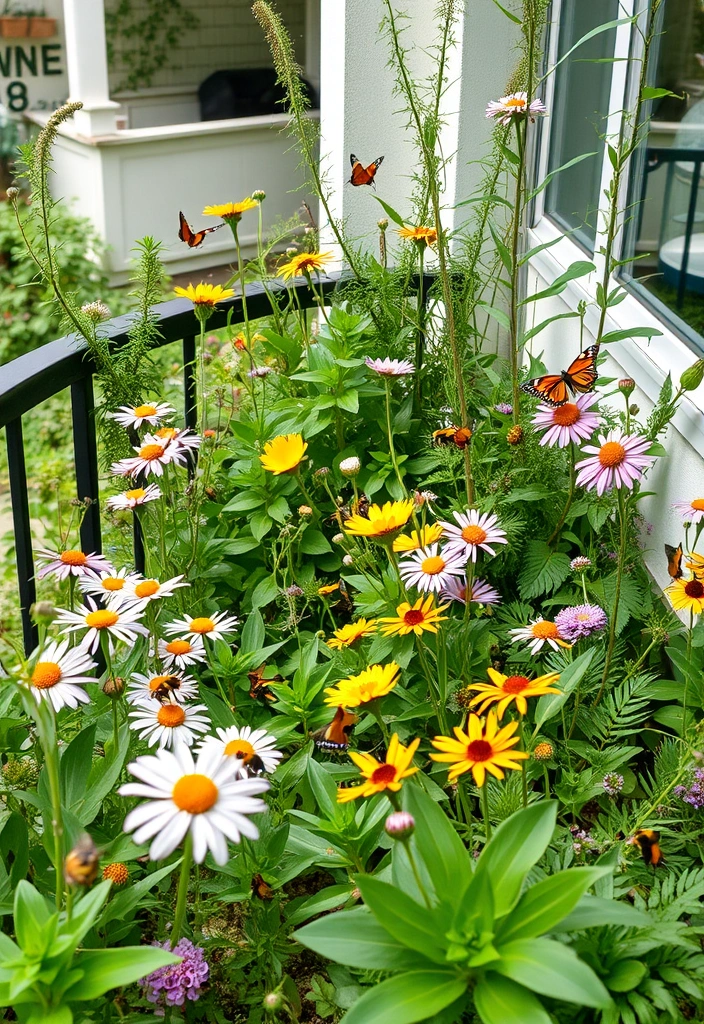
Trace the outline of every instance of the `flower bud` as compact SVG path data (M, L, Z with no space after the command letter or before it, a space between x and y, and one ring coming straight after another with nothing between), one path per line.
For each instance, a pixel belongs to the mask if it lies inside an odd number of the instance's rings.
M538 761L548 761L553 755L553 746L548 742L542 742L537 744L533 752L534 759Z
M381 218L377 223L379 230L383 232L387 230L389 222L387 218Z
M257 202L261 203L266 197L266 193L261 189L257 189L252 193L251 198Z
M301 587L295 584L293 584L287 588L285 592L287 596L292 597L300 597L304 595L304 592Z
M523 441L524 433L523 428L519 423L510 428L507 434L507 443L512 446L518 445Z
M348 567L354 565L354 557L350 554L346 554L343 558L343 564Z
M105 682L102 688L103 692L108 696L113 697L119 697L124 690L125 685L123 677L108 677Z
M699 360L689 367L681 374L680 381L680 388L685 391L692 391L697 389L701 384L704 379L704 359L700 358Z
M322 479L327 476L330 472L330 467L321 467L313 472L313 477L317 479Z
M385 822L385 831L391 838L404 840L410 837L413 833L415 829L415 821L413 817L409 812L403 811L396 811L389 815Z
M345 536L341 533L337 533L332 537L332 542L336 544L342 544L345 540Z
M339 465L340 472L345 476L351 478L357 476L361 468L361 463L358 457L352 456L341 461Z
M274 991L266 994L263 1000L263 1005L265 1010L270 1013L276 1013L284 1008L285 1004L285 999L281 992Z
M20 194L20 189L14 186L10 186L6 191L7 199L11 202L15 202Z
M102 320L109 319L111 315L109 308L104 302L98 300L93 302L83 304L80 311L96 324Z
M212 439L216 437L216 431L213 429L205 429L203 432L203 437L207 439Z
M619 390L625 397L629 397L635 389L636 386L635 381L631 378L626 378L619 380L618 385Z
M309 506L304 504L298 507L298 514L303 517L311 516L313 513L313 509Z
M571 560L570 565L571 570L576 573L582 573L592 566L591 559L585 556L577 556Z
M289 246L285 251L286 256L291 257L297 254L298 251L296 247L292 246Z
M42 621L48 624L54 621L58 613L52 602L46 600L39 601L31 605L30 610L30 616L34 622Z

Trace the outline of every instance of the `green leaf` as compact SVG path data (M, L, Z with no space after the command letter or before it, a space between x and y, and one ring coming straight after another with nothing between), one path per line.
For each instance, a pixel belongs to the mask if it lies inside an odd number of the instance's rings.
M569 311L571 312L556 314L546 319L534 327L530 329L521 337L520 346L524 346L529 340L538 334L551 323L557 320L569 318L573 318L579 315L576 311Z
M547 174L536 188L532 190L526 198L526 202L529 202L544 190L553 178L560 173L588 158L593 157L598 155L596 151L581 154L573 158L554 170Z
M666 88L644 87L641 93L642 100L652 100L665 97L672 97L683 101L684 97Z
M310 759L307 766L307 775L316 803L325 817L332 819L336 818L338 808L337 799L337 787L331 775L315 760Z
M552 74L559 65L570 56L573 52L590 39L604 32L623 25L635 23L639 14L631 17L610 21L602 24L591 30L584 35L557 61L550 68L549 74Z
M565 272L557 277L549 287L539 292L531 294L522 300L518 305L523 305L541 300L541 299L554 296L562 293L571 281L587 275L593 272L596 268L594 264L588 261L579 260L572 263Z
M610 867L578 867L573 869L562 871L540 882L528 889L512 912L503 920L493 940L500 952L504 943L520 938L531 938L549 932L574 909L588 888L601 876L610 873Z
M605 979L605 984L610 991L619 992L627 992L637 987L648 973L648 967L640 961L633 959L625 959L617 962L613 967Z
M472 992L476 1010L484 1024L551 1024L552 1019L535 996L525 988L508 979L488 972L479 982Z
M608 991L590 967L578 958L572 949L553 940L541 938L512 941L501 949L501 961L492 964L492 970L542 995L580 1005L601 1008L607 1008L611 1001Z
M543 540L533 540L527 545L523 560L523 566L519 574L518 583L521 599L526 600L554 592L570 575L570 560L567 554L552 550Z
M272 577L267 577L258 583L253 592L251 598L253 610L256 610L272 602L279 595L279 589L275 581Z
M496 917L501 917L512 909L518 899L526 874L538 861L547 847L554 831L558 802L545 800L520 810L512 815L501 824L481 854L477 869L488 872L494 892Z
M388 204L382 200L379 196L372 194L374 199L379 202L389 218L392 221L401 227L405 227L405 222L399 213Z
M149 946L137 946L95 950L84 950L79 952L74 959L74 965L83 971L83 977L65 993L65 997L71 1001L83 1001L95 999L114 988L130 984L160 968L179 963L180 958L165 950Z
M645 327L617 330L604 334L601 339L601 344L607 344L631 338L641 337L649 339L656 336L662 336L663 332L657 329Z
M341 884L326 887L293 908L291 912L287 913L288 907L284 912L288 926L295 926L302 923L312 917L343 906L350 897L353 891L351 884Z
M390 934L414 950L439 963L446 963L445 951L440 942L444 937L438 926L434 913L416 902L403 891L372 876L366 875L357 875L356 881L365 903Z
M50 1009L43 1007L26 1018L26 1024L73 1024L74 1017L70 1007L65 1005Z
M355 414L359 411L359 392L355 389L349 389L337 397L336 403L339 408L350 413Z
M91 769L95 744L96 725L94 724L81 730L68 745L61 758L60 769L61 788L64 804L71 811L75 814L86 796L88 779Z
M567 666L556 685L560 690L560 694L547 694L539 698L536 708L535 723L534 728L536 733L548 721L557 715L588 670L595 654L595 648L586 651Z
M52 940L56 925L57 917L51 913L44 897L26 880L20 880L15 892L14 909L14 919L16 939L23 951L31 956L42 956ZM53 927L49 927L52 916L54 918Z
M120 727L117 750L112 742L106 747L106 757L96 759L92 766L82 800L78 804L75 811L77 817L83 827L89 825L94 819L102 807L107 794L113 791L121 773L129 748L131 732L126 722Z
M466 984L453 970L414 970L391 978L375 986L363 995L342 1019L341 1024L413 1024L436 1014L462 996L466 990Z
M580 931L587 928L611 925L638 928L648 927L654 923L649 916L626 903L589 895L584 895L575 908L554 930L559 932Z
M499 8L506 17L516 24L521 25L521 19L501 5L497 0L493 0L494 4Z
M329 543L323 534L318 530L307 528L304 533L300 542L300 551L305 554L317 555L329 553L332 549Z
M416 829L410 842L419 866L427 872L438 900L452 896L458 900L464 887L471 879L471 864L468 853L461 839L445 813L435 800L418 786L406 785L403 791L403 808L412 814L416 822Z
M430 961L424 956L420 956L403 943L396 940L363 906L352 910L339 912L319 919L293 933L293 937L304 946L335 962L359 969L384 970L401 970L424 965L430 966Z
M510 321L508 316L504 311L484 302L478 302L476 307L483 309L490 317L494 319L503 327L507 330L510 330Z
M264 621L260 612L255 609L248 616L242 630L240 650L246 653L258 650L262 648L264 644L266 635Z

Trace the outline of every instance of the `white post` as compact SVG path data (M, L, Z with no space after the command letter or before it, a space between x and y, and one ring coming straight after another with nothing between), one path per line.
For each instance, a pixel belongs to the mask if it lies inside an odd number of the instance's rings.
M83 102L84 106L74 117L74 125L77 132L88 137L115 132L115 116L120 105L110 100L109 93L104 6L103 0L64 0L64 14L67 68L70 100Z

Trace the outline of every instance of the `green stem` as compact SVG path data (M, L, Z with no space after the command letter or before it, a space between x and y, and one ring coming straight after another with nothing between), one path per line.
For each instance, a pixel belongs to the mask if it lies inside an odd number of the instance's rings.
M510 357L512 384L513 424L518 424L520 419L520 395L519 376L520 362L518 314L519 264L519 250L521 233L525 148L521 122L517 120L517 142L519 163L515 170L516 176L511 242L510 305L509 313L510 329ZM524 123L527 125L527 117Z
M107 631L102 631L100 639L101 647L105 658L106 666L106 675L108 680L114 679L114 675L110 650L110 641ZM114 750L116 754L119 744L118 694L115 694L111 697L112 703L113 736Z
M482 808L484 820L486 840L488 842L491 838L491 826L489 818L488 793L488 780L485 778L484 784L481 788L481 794Z
M397 461L394 443L391 416L390 384L388 378L384 379L386 399L386 416L387 434L392 464L396 474L402 493L406 493L403 481Z
M683 697L682 733L682 737L686 742L687 730L687 713L688 691L691 673L691 665L692 637L694 621L694 612L690 609L690 618L689 627L687 633L687 648L686 652L687 672L685 678Z
M411 846L410 841L406 840L404 846L407 853L416 884L428 909L433 910L433 905L423 884Z
M576 473L575 468L575 446L573 442L570 442L569 450L570 464L570 485L567 499L561 515L548 541L549 547L558 538L567 516L573 501L575 490ZM587 600L585 589L585 601Z
M615 643L617 618L626 551L627 534L626 503L621 489L619 486L618 495L620 530L620 541L614 600L612 608L608 643L604 668L600 688L592 706L596 707L600 701L606 685L611 664Z
M528 805L527 774L526 767L527 763L527 759L523 759L521 762L522 788L522 794L523 806L525 809ZM524 723L523 716L520 716L519 723L520 744L521 750L525 752L527 750L524 732Z
M54 844L55 876L55 901L57 910L61 910L64 892L64 879L63 872L64 858L63 837L64 833L59 775L59 761L58 748L55 744L47 743L44 751L45 757L45 764L49 786L52 810L52 824Z
M544 770L545 799L549 800L551 796L549 775L547 765L544 765Z
M185 920L191 870L192 866L192 835L189 829L184 842L183 857L180 874L177 897L177 901L172 931L170 937L171 949L174 949L181 936Z

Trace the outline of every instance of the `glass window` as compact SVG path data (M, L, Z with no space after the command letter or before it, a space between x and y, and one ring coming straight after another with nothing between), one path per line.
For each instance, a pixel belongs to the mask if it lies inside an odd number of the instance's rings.
M581 46L556 69L550 124L549 170L554 170L581 154L594 151L596 155L582 161L555 177L546 190L545 212L563 228L571 232L571 237L589 253L593 253L596 232L604 147L602 139L608 115L612 64L594 62L614 56L615 29L599 34ZM592 29L619 17L618 0L562 0L559 10L559 28L558 59Z
M630 202L633 213L625 234L623 258L634 257L623 273L624 281L657 313L701 347L704 333L704 62L704 3L700 0L668 0L663 6L661 31L655 41L649 71L650 85L677 93L677 97L665 96L652 101L647 135L639 154L633 159Z

